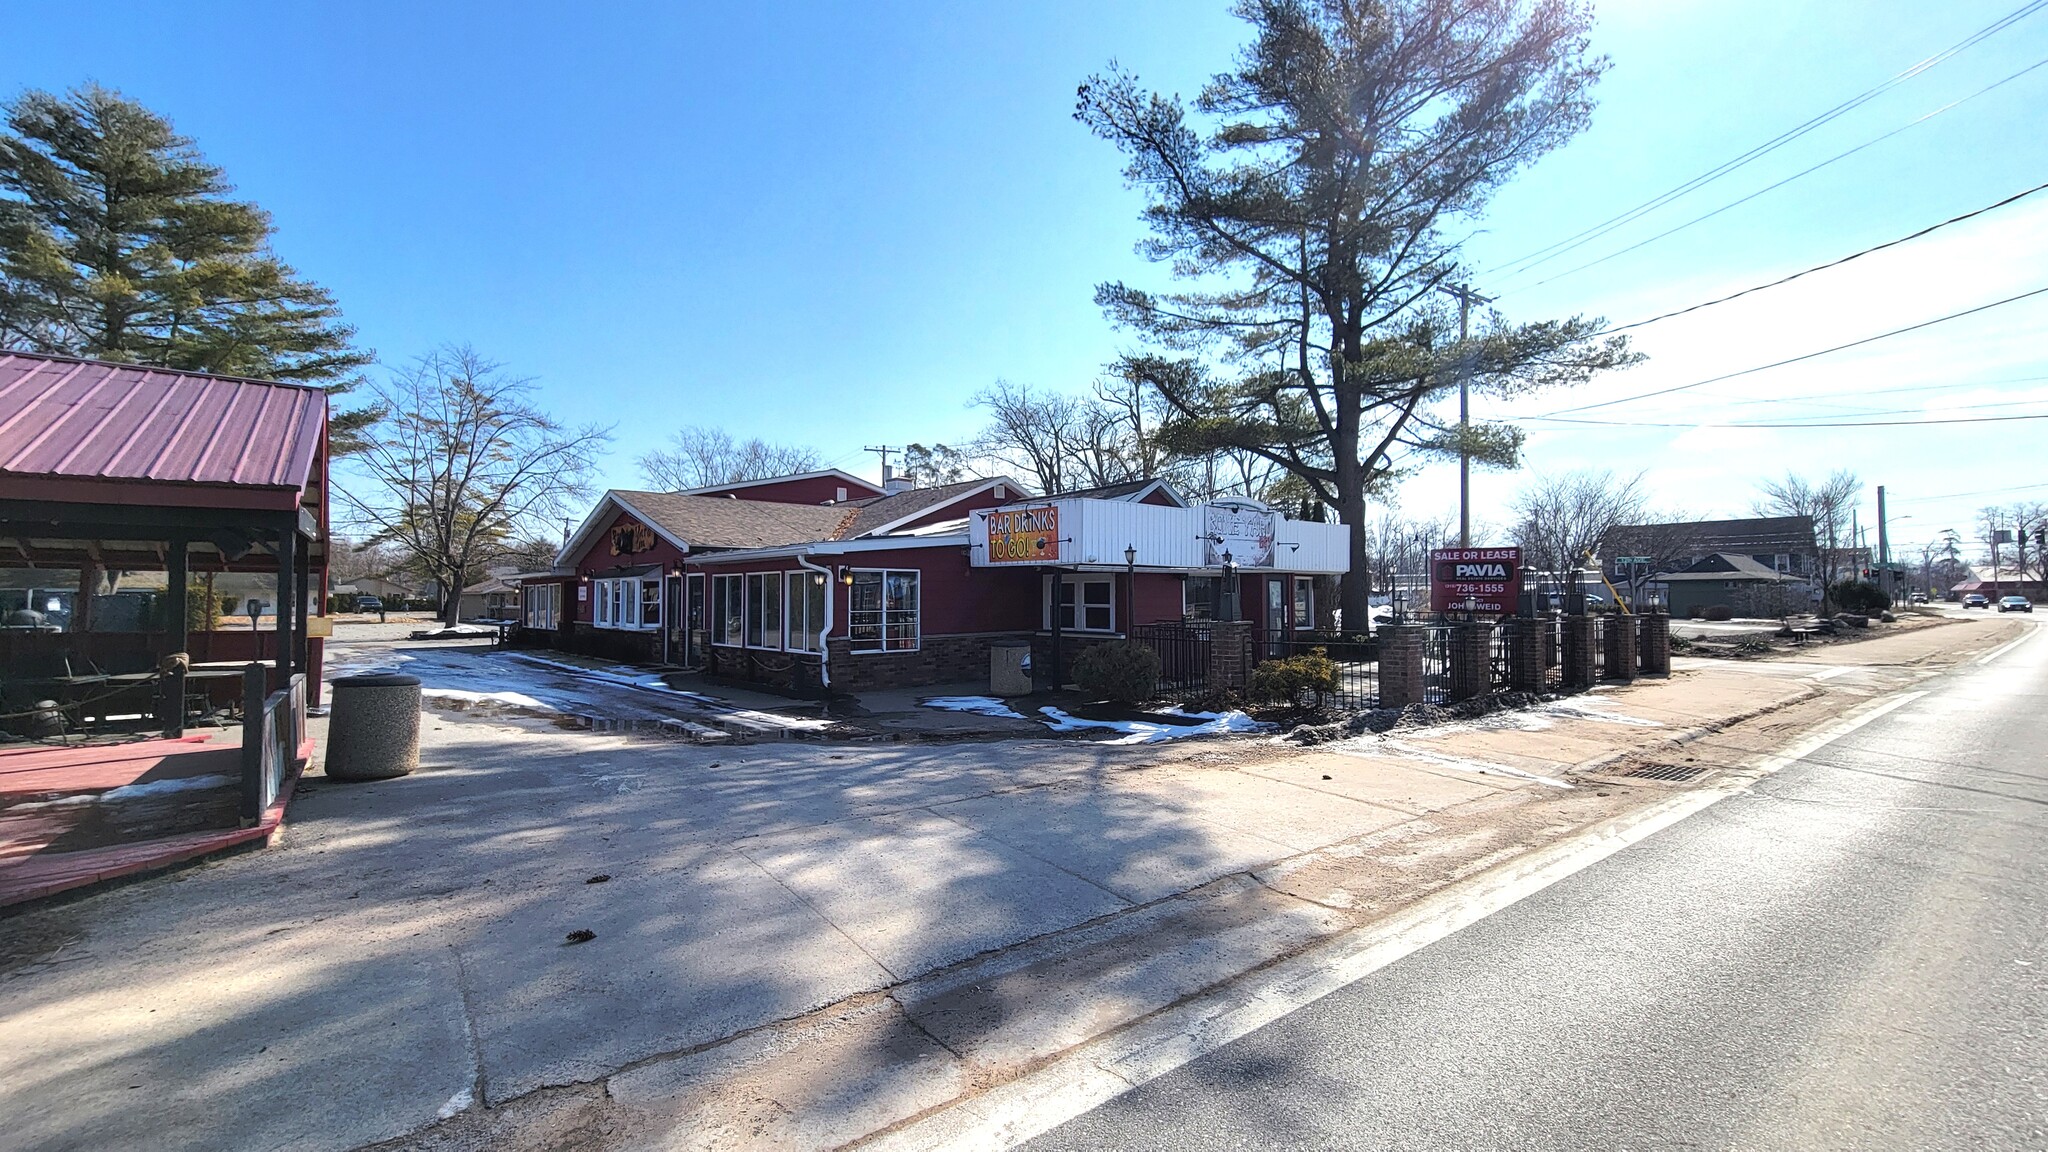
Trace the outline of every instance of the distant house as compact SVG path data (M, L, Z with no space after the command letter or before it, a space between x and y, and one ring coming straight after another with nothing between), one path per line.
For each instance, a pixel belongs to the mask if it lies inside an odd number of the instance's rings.
M1756 618L1776 617L1813 609L1813 584L1802 576L1774 570L1745 555L1717 553L1699 559L1681 571L1665 574L1661 578L1668 588L1668 605L1671 615L1682 617L1696 615L1716 606L1726 606L1737 616Z
M1971 593L1979 593L1994 599L2008 595L2021 595L2035 601L2048 602L2048 583L2031 572L2024 572L2010 563L2001 565L1995 572L1990 565L1973 565L1967 578L1954 584L1949 590L1952 599Z
M508 620L517 617L520 594L520 581L526 575L506 570L462 589L459 607L459 620Z
M390 606L417 597L417 591L408 585L385 577L366 576L357 578L345 584L338 584L331 590L337 594L348 594L377 596Z
M1807 579L1817 578L1824 567L1810 516L1782 516L1618 526L1609 533L1602 546L1602 559L1612 579L1625 579L1631 574L1630 567L1619 562L1624 557L1648 557L1651 573L1680 573L1714 556L1740 556L1767 571Z

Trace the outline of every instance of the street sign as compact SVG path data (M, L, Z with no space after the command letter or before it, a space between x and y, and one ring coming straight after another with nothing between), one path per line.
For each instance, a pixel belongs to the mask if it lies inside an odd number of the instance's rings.
M1515 613L1519 601L1521 552L1518 547L1489 549L1436 549L1431 552L1431 607L1437 613L1468 610L1480 614L1502 615Z
M1616 558L1615 562L1620 565L1647 565L1652 562L1651 558L1646 556L1625 556Z

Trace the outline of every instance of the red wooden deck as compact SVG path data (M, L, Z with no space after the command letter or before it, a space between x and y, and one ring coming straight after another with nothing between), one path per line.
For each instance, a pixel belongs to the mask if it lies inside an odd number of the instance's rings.
M111 745L58 747L40 745L0 748L0 907L107 880L149 871L272 836L280 825L296 771L257 825L241 829L235 816L240 776L240 743L197 734L178 740L158 739ZM227 785L142 790L149 800L117 805L128 819L116 819L99 797L110 790L220 776L234 781ZM310 739L299 751L301 767L312 752Z

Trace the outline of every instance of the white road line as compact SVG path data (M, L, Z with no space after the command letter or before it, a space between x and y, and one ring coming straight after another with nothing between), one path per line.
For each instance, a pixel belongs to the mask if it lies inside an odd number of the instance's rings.
M1977 659L1976 663L1980 665L1988 664L2030 639L2039 631L2038 627L2030 626L2025 633L2011 641L1994 649Z
M1926 694L1923 690L1893 695L1801 740L1754 768L1755 775L1680 795L1560 843L1530 853L1377 924L1366 926L1126 1029L1084 1045L1018 1079L947 1106L912 1123L861 1142L859 1147L897 1152L1011 1148L1351 984L1435 942L1750 787L1755 780L1775 772Z

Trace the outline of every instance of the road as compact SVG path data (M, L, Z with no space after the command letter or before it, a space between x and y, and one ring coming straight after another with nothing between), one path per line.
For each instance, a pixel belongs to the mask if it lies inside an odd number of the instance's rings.
M2034 630L2009 650L1924 683L1917 697L1736 795L1435 944L1045 1133L1032 1149L1255 1148L1785 1148L2048 1148L2048 640Z

